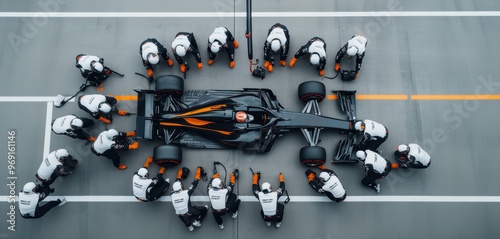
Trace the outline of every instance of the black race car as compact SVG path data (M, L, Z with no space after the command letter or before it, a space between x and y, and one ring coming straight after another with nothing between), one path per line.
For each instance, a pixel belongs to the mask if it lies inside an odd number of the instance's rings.
M156 78L155 90L136 90L138 97L136 128L138 138L151 140L156 139L163 139L167 144L155 147L153 155L155 164L166 167L180 164L182 160L182 151L180 146L191 148L232 149L238 149L250 152L261 153L268 152L276 139L293 129L301 129L309 145L300 150L300 163L310 166L324 165L326 158L326 153L324 148L317 146L321 129L326 128L337 129L344 133L349 133L349 140L341 141L337 147L335 159L349 159L352 152L355 112L355 91L342 91L336 92L341 108L348 116L348 120L336 119L321 115L318 103L326 97L325 85L315 80L299 84L298 93L299 99L307 104L301 112L292 112L284 110L272 90L264 89L246 88L242 90L192 90L184 91L183 79L176 76L167 75Z

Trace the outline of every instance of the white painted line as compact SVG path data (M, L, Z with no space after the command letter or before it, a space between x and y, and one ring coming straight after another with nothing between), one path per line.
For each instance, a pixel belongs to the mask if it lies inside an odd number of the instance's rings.
M390 16L395 17L491 17L500 16L500 11L375 11L371 12L253 12L252 16L257 18L262 17L293 17L291 18L304 17L386 17ZM0 12L0 17L57 17L88 18L111 17L121 18L124 17L136 17L175 18L186 17L193 18L234 17L246 17L246 12L160 12Z
M47 102L46 118L45 131L44 141L43 158L47 157L49 153L50 148L51 134L51 127L53 111L53 102Z
M56 97L51 97L39 96L41 97L33 96L0 96L0 102L53 102L58 98ZM75 100L74 98L69 101L70 102L75 102Z
M500 196L385 196L378 195L374 196L348 196L344 202L363 202L368 203L379 202L384 203L388 202L395 203L417 202L424 203L500 203ZM134 196L115 196L109 195L107 196L65 196L68 202L113 202L117 203L124 202L139 202ZM295 203L299 202L303 203L320 202L333 202L325 196L290 196L290 201ZM207 196L191 196L191 202L208 202L209 200ZM253 196L239 196L242 202L257 202L257 199ZM157 200L161 202L171 202L170 196L165 196ZM0 196L0 202L7 202L8 196ZM50 196L44 201L56 200L57 196ZM282 196L279 201L284 201L287 196Z

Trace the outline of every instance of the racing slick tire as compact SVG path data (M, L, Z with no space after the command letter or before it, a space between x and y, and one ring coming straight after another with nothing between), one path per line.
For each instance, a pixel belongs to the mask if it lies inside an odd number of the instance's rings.
M184 80L180 77L172 75L161 75L163 76L159 76L156 80L155 87L156 94L165 95L171 95L177 98L178 97L182 96L184 89Z
M314 167L322 165L326 162L326 151L323 147L315 146L307 146L300 149L300 163L307 166Z
M169 167L179 165L182 163L182 150L180 146L176 145L161 145L156 147L155 146L153 153L153 163L154 163L159 166L164 167Z
M310 101L311 100L316 100L319 102L323 101L326 95L326 91L325 86L323 83L316 81L308 81L300 84L298 88L298 96L301 101L306 102Z

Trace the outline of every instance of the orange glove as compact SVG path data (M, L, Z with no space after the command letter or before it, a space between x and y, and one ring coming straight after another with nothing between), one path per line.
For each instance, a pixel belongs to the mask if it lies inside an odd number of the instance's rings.
M197 66L198 69L200 69L204 66L203 65L202 63L198 63Z
M130 132L126 132L126 137L135 137L136 135L136 131L132 131Z
M181 167L177 172L176 180L177 179L181 179L182 177L183 171Z
M234 172L230 174L230 182L231 184L235 184L236 180L236 178Z
M340 63L336 63L335 66L335 71L339 71L341 67Z
M128 116L131 114L127 112L128 111L122 110L118 110L117 114L123 116Z
M264 69L265 67L267 69L270 64L270 61L265 61L264 65Z
M327 168L323 165L319 165L318 168L322 170L325 170Z
M135 142L134 143L129 145L128 147L129 151L131 149L137 149L139 147L139 143L137 141Z
M231 67L229 68L234 68L235 64L235 62L234 61L230 61L229 66Z
M320 70L319 74L320 76L324 76L324 70Z
M180 67L180 71L183 73L185 73L187 70L186 66L184 65L186 64L181 64Z
M220 174L219 173L215 173L212 177L213 178L219 178L220 176Z
M208 66L209 65L213 64L214 60L210 59L208 62Z
M298 59L294 57L294 59L293 57L289 64L289 65L291 69L295 64L297 60Z
M149 78L150 76L150 78L154 76L153 70L151 69L147 69L147 74Z
M359 72L356 72L355 78L353 79L357 79L358 77Z
M158 174L163 175L166 169L165 167L161 167L158 173Z
M102 116L97 119L107 124L110 124L111 122L111 120L103 117Z
M253 179L252 184L258 184L259 178L258 174L256 173L253 174Z
M171 59L167 59L167 63L170 67L173 66L173 61Z
M239 43L235 40L233 42L234 47L237 48L239 47Z
M268 72L272 72L273 70L273 65L271 64L269 64L267 68L268 70Z
M96 139L95 137L91 136L89 136L88 141L94 142Z
M196 169L195 179L199 181L201 177L201 167L198 166L197 171Z
M144 168L148 168L151 162L153 162L153 157L151 156L149 156L145 162L143 166Z
M392 169L396 169L400 167L399 166L397 163L391 163L391 167Z
M280 60L280 65L282 66L286 66L286 61L284 60Z
M284 182L284 177L282 173L280 173L279 176L279 180L280 184L282 182Z
M309 182L313 181L316 177L316 173L312 172L306 177L308 178L308 182Z

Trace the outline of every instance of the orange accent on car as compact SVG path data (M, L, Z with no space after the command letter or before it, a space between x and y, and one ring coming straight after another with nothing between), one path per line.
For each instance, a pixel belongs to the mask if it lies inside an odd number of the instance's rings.
M195 110L180 114L177 116L188 116L196 114L208 112L219 109L226 107L226 104L217 104L219 105L214 105L202 108Z
M199 127L188 125L184 125L176 123L164 122L160 122L160 125L166 126L177 127L185 127L197 129L208 131L216 132L225 135L231 135L231 132L219 130L210 129L206 128Z
M213 122L202 120L194 118L184 118L184 120L188 123L192 125L201 126L202 126L213 123Z

